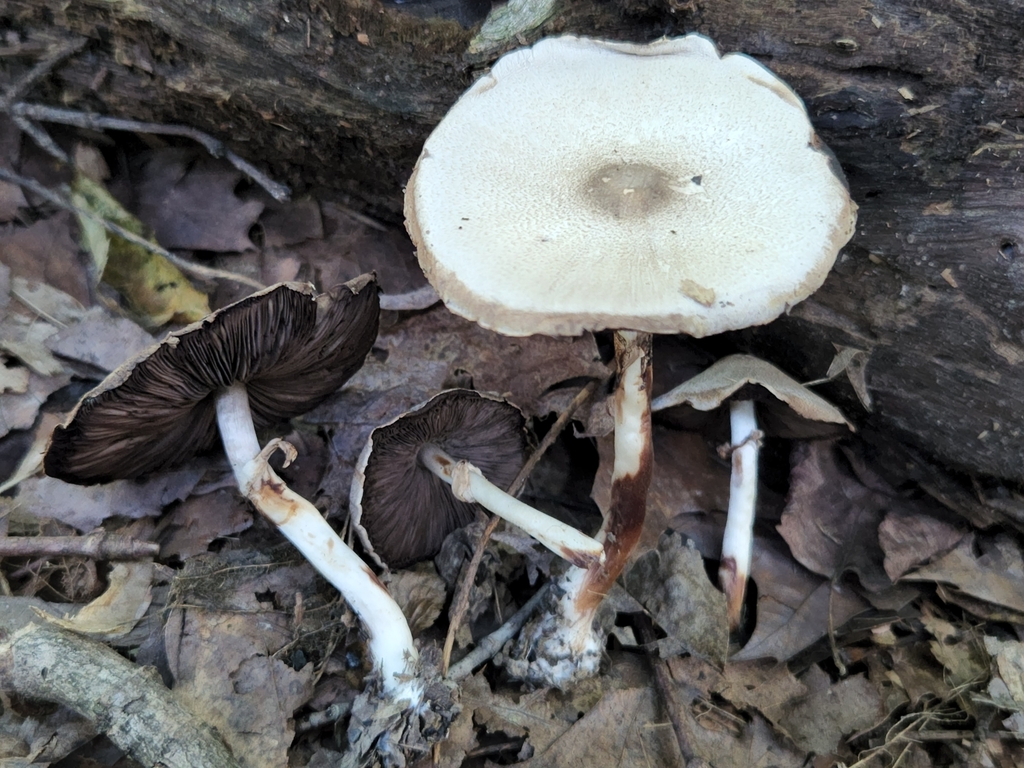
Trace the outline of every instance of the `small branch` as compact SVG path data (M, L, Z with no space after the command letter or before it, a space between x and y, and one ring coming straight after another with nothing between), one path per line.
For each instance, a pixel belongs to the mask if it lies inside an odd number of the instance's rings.
M202 266L181 258L160 246L68 201L62 196L32 179L18 175L0 167L0 179L17 184L33 192L59 208L84 217L96 222L113 234L152 253L162 256L184 272L202 279L231 281L260 291L266 287L262 283L247 277L226 271Z
M289 200L291 192L287 186L274 181L226 147L222 141L189 126L159 124L111 117L35 104L19 103L10 105L9 112L13 117L67 125L96 131L113 130L188 138L202 145L211 156L224 159L262 188L276 200L282 202Z
M31 70L6 89L0 101L0 111L6 112L37 82L50 73L55 66L65 59L81 50L87 42L87 38L75 38L64 43L51 50L33 66Z
M137 560L155 557L159 554L159 543L140 541L126 536L99 531L84 536L38 537L25 536L11 537L0 537L0 557L41 557L82 556L100 560Z
M106 732L111 741L142 765L161 765L167 768L238 768L239 764L209 726L185 708L163 684L152 669L138 667L103 644L55 627L31 623L17 628L0 621L0 628L6 630L8 639L0 645L0 689L29 699L53 702L69 707Z
M450 617L450 625L445 641L442 659L442 675L447 675L456 633L468 610L471 590L488 541L501 519L493 515L484 530L470 560L464 570L454 597ZM552 426L511 484L508 489L508 493L513 496L518 496L536 465L554 442L578 408L592 396L601 382L595 380L588 383L575 397Z
M536 609L551 590L550 581L540 589L503 625L479 642L474 649L449 669L448 677L453 680L460 680L470 675L473 669L489 660L510 640L519 632Z

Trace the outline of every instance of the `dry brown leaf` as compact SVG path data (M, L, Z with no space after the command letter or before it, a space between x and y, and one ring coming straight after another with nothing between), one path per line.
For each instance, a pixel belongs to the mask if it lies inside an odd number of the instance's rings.
M231 252L248 250L254 247L248 233L263 211L263 203L254 200L243 201L234 193L243 175L228 163L212 159L200 152L187 149L160 149L147 154L133 170L136 200L135 212L139 219L153 230L156 239L164 248Z
M172 607L170 611L164 632L169 668L175 682L174 689L193 711L215 726L245 768L278 768L288 764L287 753L294 736L294 712L312 697L313 664L295 670L274 654L293 640L296 593L315 595L315 571L307 565L271 567L264 558L239 551L192 557L174 582Z
M738 661L770 657L782 661L825 636L829 630L830 618L834 627L839 628L852 617L866 610L869 605L844 584L833 584L812 574L794 562L783 544L767 537L755 537L751 571L758 590L756 625L753 634L744 647L731 658Z
M189 497L165 516L161 522L162 533L160 537L161 550L160 555L161 559L174 558L184 560L207 551L210 544L216 539L235 535L249 528L253 520L249 505L235 490L221 489L207 494Z
M989 655L983 643L987 643L987 638L981 639L973 628L958 628L951 623L933 614L926 604L921 617L922 624L935 639L928 644L932 655L945 669L944 682L954 687L984 680L988 675L990 663Z
M1005 683L1007 691L1012 698L1015 711L1024 712L1024 643L1014 640L1003 640L990 636L984 636L984 649L993 659L999 678Z
M665 533L661 538L656 549L635 560L632 566L623 576L623 583L627 591L642 604L668 636L658 642L659 656L665 658L685 653L696 654L719 666L725 665L729 642L729 632L725 596L709 582L700 552L694 546L688 546L681 535Z
M155 344L155 338L129 319L112 315L107 309L98 306L87 310L79 322L63 328L45 340L45 346L51 351L64 358L89 364L104 372L112 371L131 357Z
M808 693L807 687L795 677L785 664L758 661L754 662L737 662L726 665L722 679L715 689L717 693L740 709L755 709L774 723L778 723L799 699Z
M60 212L46 219L42 219L27 227L19 228L0 234L0 262L8 266L13 277L42 282L73 297L79 303L86 305L90 303L89 279L84 263L79 257L79 249L71 234L74 220L70 213Z
M321 240L324 236L324 228L319 203L311 198L306 198L282 203L274 201L267 202L259 219L259 224L263 234L263 248L271 248L293 245L309 240Z
M674 765L680 760L678 747L670 724L661 716L653 686L608 691L594 707L548 748L524 764L530 768L616 768L621 766Z
M61 619L51 618L45 612L39 615L66 629L100 640L111 641L122 637L130 632L145 613L151 603L154 566L153 562L134 562L130 563L115 563L108 577L108 586L105 592L93 601Z
M435 623L441 612L447 598L447 593L443 579L438 575L431 562L419 563L413 568L393 573L387 587L405 615L414 636L418 635Z
M932 563L903 576L904 580L919 581L934 581L950 585L968 598L974 598L985 603L1008 608L1019 615L1024 613L1024 559L1017 541L1003 533L992 537L972 533L964 537L956 548ZM985 606L972 606L971 610L977 612Z
M462 681L461 700L464 714L472 713L473 721L491 734L502 733L512 736L526 736L530 744L538 752L544 751L572 725L572 721L558 715L557 694L548 689L541 689L515 697L500 693L494 693L482 672Z
M196 714L216 728L244 768L279 768L288 763L287 753L294 736L294 711L308 700L312 692L313 665L309 664L297 671L271 654L291 640L286 618L276 611L246 613L222 613L212 610L191 610L173 609L167 623L168 656L175 682L174 691Z
M965 528L933 515L910 509L892 509L881 523L878 530L880 546L885 554L884 567L889 578L895 581L910 570L955 547L966 534Z
M29 374L27 391L20 394L16 393L0 395L0 438L14 430L30 429L35 422L40 408L50 395L69 383L71 376L66 374L51 377L41 376L33 372Z
M887 512L894 504L892 499L864 485L853 473L835 445L827 442L799 443L794 449L789 498L778 530L788 544L796 560L815 573L830 578L849 571L856 574L865 588L871 591L881 591L892 585L883 567L883 554L878 542L878 527Z
M91 530L110 517L121 516L133 519L161 514L164 508L171 503L186 498L202 476L203 470L190 466L171 472L157 474L141 481L120 481L94 486L76 486L48 477L32 477L21 482L17 498L22 512L36 518L52 518L72 526L81 531Z
M789 713L781 720L781 724L800 748L819 754L828 754L835 750L844 736L875 725L886 714L882 707L882 700L874 685L863 675L850 676L833 684L826 673L816 666L812 666L800 678L800 682L808 687L808 695L802 701L790 709Z

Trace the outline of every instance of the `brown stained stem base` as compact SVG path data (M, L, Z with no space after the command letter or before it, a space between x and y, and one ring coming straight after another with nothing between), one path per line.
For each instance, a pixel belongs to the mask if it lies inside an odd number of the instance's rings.
M159 543L141 541L122 535L103 532L97 532L82 536L68 536L56 537L30 536L4 537L0 538L0 557L43 557L82 556L100 560L137 560L156 557L159 553Z
M447 675L456 634L468 610L471 591L487 542L500 521L498 517L492 515L479 540L471 558L463 570L453 601L448 632L445 639L442 660L442 675ZM527 461L507 490L510 495L518 496L534 468L568 423L572 416L593 394L601 382L595 380L588 383L574 398L545 435L540 444Z
M209 726L185 708L163 684L154 670L137 666L103 644L61 629L31 622L18 627L5 618L0 620L0 629L6 639L0 643L0 690L32 700L59 703L77 712L106 733L113 742L137 762L147 766L160 765L166 768L237 768L239 764Z

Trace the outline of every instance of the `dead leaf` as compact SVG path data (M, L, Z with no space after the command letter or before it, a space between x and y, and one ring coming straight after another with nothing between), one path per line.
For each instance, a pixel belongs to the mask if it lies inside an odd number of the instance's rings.
M388 589L401 608L407 619L413 635L417 636L433 625L439 616L447 598L447 593L443 579L438 575L431 561L419 564L412 569L407 569L393 573L388 584Z
M1008 608L1019 615L1024 613L1024 561L1018 543L1008 535L984 536L972 533L964 537L956 548L932 563L905 575L903 580L916 581L933 581L948 584L964 595L991 604Z
M623 583L627 591L646 608L654 620L668 635L658 642L659 656L665 658L685 653L696 654L719 666L725 665L729 642L729 632L725 596L709 581L700 552L678 534L665 533L660 539L657 549L641 556L623 576Z
M114 316L105 308L97 306L87 310L79 322L61 329L45 340L45 345L54 353L64 358L89 364L104 372L112 371L128 359L142 352L155 343L154 337L127 318Z
M40 408L50 395L69 383L71 377L66 374L47 378L30 372L27 392L19 394L0 394L0 438L14 430L30 429L35 422Z
M248 502L242 498L236 490L220 489L207 494L190 496L165 516L161 522L161 559L177 558L183 561L206 551L211 543L218 538L233 536L251 527L253 519Z
M273 201L266 204L258 221L263 233L263 248L271 248L294 245L307 240L322 240L324 236L324 228L319 203L311 198L280 203Z
M833 684L826 673L814 665L800 677L800 682L807 686L809 695L791 709L787 716L781 720L781 724L801 749L820 754L827 754L835 751L844 736L874 725L886 714L882 708L882 700L874 686L864 675L851 676Z
M885 554L884 567L889 578L895 581L908 571L953 548L967 533L962 527L941 519L937 516L910 509L894 509L887 514L878 529L880 546Z
M52 618L52 622L66 629L103 641L117 640L130 632L146 612L151 602L154 567L153 562L135 562L131 563L116 563L110 571L107 590L95 600L60 619ZM48 614L40 614L45 618L49 618Z
M878 527L887 511L895 505L891 498L864 485L851 471L833 443L821 441L797 444L794 449L789 498L778 529L798 561L813 572L830 578L849 571L856 574L867 590L883 591L892 584L883 567L883 554L878 542Z
M609 691L594 707L548 748L523 765L529 768L616 768L620 766L673 765L679 762L679 751L671 725L661 717L653 686Z
M734 662L725 666L722 680L714 691L740 709L755 709L774 723L778 723L799 699L803 698L808 692L806 685L798 680L784 663L758 661L754 662Z
M121 294L142 325L152 328L174 321L184 323L196 322L210 313L207 297L195 289L179 269L164 257L113 234L107 233L107 248L102 247L103 234L95 231L95 223L81 215L85 223L82 230L89 236L82 246L91 247L104 281ZM141 222L124 209L102 185L78 172L72 185L74 202L80 207L118 225L135 235L144 236L146 232Z
M212 159L202 153L189 149L159 149L145 155L133 169L136 199L135 210L138 218L153 230L156 240L166 248L226 252L244 251L254 248L248 234L263 210L263 203L253 200L243 201L234 193L243 175L228 163Z
M27 227L20 227L0 234L0 261L11 269L12 276L36 282L43 282L72 297L82 305L90 304L89 280L86 268L79 256L79 250L71 235L72 219L71 214L60 212L46 219L42 219Z
M35 518L53 518L82 531L92 530L110 517L121 516L133 519L159 515L168 504L186 498L202 476L203 471L193 466L151 476L143 481L126 480L93 486L76 486L48 477L32 477L20 482L17 499L23 512Z

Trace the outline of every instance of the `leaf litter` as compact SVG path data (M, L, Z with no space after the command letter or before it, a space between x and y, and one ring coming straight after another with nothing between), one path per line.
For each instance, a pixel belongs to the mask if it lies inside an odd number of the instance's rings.
M1019 750L1007 734L1024 734L1024 561L1018 536L989 524L1020 498L1010 489L986 497L950 474L925 476L908 461L905 476L872 442L794 439L775 444L791 470L769 472L761 491L746 622L739 635L728 638L713 577L728 498L729 468L715 452L722 425L664 420L654 429L656 468L643 544L612 603L622 611L647 611L660 636L645 649L626 625L615 628L600 675L569 692L522 689L489 664L461 683L460 713L438 753L440 765L676 765L681 760L666 704L653 686L650 663L667 663L694 754L714 766L807 765L1013 765ZM228 468L217 454L142 480L81 490L37 475L39 439L82 392L132 352L156 341L180 308L153 310L122 285L119 298L96 280L104 235L79 244L84 224L7 184L0 189L0 362L0 469L13 478L0 512L3 536L78 535L98 528L160 541L165 565L100 563L82 557L6 558L0 563L0 588L17 596L44 596L46 611L157 666L167 683L228 741L243 766L336 765L344 751L344 723L365 675L358 624L332 590L224 483ZM565 405L584 382L609 377L598 338L510 340L436 307L388 314L364 370L291 429L304 461L281 472L342 526L352 466L370 430L447 386L469 386L507 396L538 424ZM404 233L335 203L308 198L281 204L245 187L237 171L203 155L172 146L132 158L127 177L108 181L127 210L165 247L213 254L218 265L264 283L310 279L323 287L375 269L387 294L408 294L426 285ZM468 624L456 643L461 654L563 567L509 529L494 536L474 588ZM436 563L384 575L425 647L438 643L446 630L447 604L474 539L473 530L455 533ZM109 764L83 724L70 728L66 710L43 714L6 710L0 723L0 749ZM563 443L563 450L595 457L592 494L598 509L606 507L609 475L608 400L598 396ZM660 339L659 387L670 387L714 359L700 344ZM538 470L539 491L553 508L568 503L570 464L552 460ZM42 165L21 158L19 134L0 123L0 165L24 172ZM203 285L183 306L200 315L207 292L216 307L242 295L237 284ZM163 281L146 256L126 267L152 286ZM38 746L61 728L76 735L47 752Z

